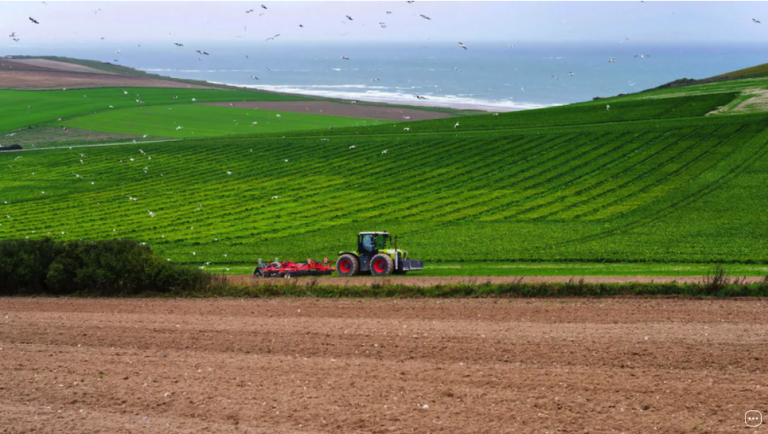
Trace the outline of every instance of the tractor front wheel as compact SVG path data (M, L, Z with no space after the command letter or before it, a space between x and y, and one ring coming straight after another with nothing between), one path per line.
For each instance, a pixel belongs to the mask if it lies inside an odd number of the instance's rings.
M390 256L385 254L377 254L372 258L371 263L371 270L372 274L377 276L386 275L392 274L394 270L394 262Z
M344 254L339 257L336 264L336 270L339 276L352 276L358 274L359 268L359 264L357 259L352 255L348 254Z

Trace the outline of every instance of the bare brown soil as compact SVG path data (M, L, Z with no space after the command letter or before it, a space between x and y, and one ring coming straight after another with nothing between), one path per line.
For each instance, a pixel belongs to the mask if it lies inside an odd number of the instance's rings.
M745 429L744 414L748 409L766 411L765 378L768 355L768 300L589 299L533 300L359 300L355 299L187 300L0 298L0 433L428 433L655 433L727 433Z
M452 117L452 115L445 113L390 107L319 101L245 101L241 102L200 103L206 105L211 105L242 108L285 111L290 112L306 113L359 118L401 121L414 121Z
M110 74L110 73L86 66L46 59L2 59L2 66L6 67L21 69L58 70L59 71L77 72L96 73L103 74L105 73Z
M349 286L370 286L375 283L382 284L399 284L423 287L441 285L455 284L510 283L518 282L525 283L537 283L578 282L582 280L586 283L629 283L633 282L644 283L702 283L705 278L693 276L563 276L395 276L383 277L363 276L342 278L338 277L324 277L291 279L271 278L267 279L255 277L251 275L228 275L228 282L240 284L245 283L256 285L266 283L280 283L304 285ZM738 277L739 281L746 283L761 283L765 277Z
M123 75L102 71L86 66L45 59L9 59L1 58L0 63L0 88L5 89L28 90L74 89L79 88L110 87L150 87L207 89L211 87L155 78Z

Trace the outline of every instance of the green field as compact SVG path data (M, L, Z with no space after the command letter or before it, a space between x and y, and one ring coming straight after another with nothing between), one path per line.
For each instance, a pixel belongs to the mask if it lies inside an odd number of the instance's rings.
M68 127L86 130L179 138L186 138L282 132L300 130L310 130L382 124L386 121L301 113L283 112L264 110L249 110L239 108L185 104L181 105L142 107L107 111L75 118L62 123Z
M176 262L223 269L226 264L252 264L259 258L299 259L330 257L354 245L356 231L382 229L396 233L412 255L438 267L458 263L571 263L591 274L600 263L652 264L697 264L695 270L707 270L710 263L747 264L763 265L768 259L768 191L768 115L758 115L703 116L729 102L737 95L732 93L642 99L636 96L611 100L609 111L605 101L517 113L409 123L409 132L386 125L294 133L82 149L0 153L0 239L49 236L60 239L128 238L149 244L158 253Z
M56 120L61 118L64 124L74 117L109 111L118 111L122 109L163 105L182 105L193 104L193 98L198 102L261 101L303 100L302 98L284 95L245 91L184 89L130 88L101 88L97 89L80 89L49 91L28 91L0 90L0 134L37 124L50 123L61 124ZM144 101L141 105L137 100Z

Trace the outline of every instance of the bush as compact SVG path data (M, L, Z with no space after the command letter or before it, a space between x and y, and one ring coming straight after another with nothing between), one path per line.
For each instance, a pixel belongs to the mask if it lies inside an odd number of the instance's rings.
M17 144L12 144L14 145L6 146L0 146L0 151L8 151L19 150L23 149L22 146Z
M37 294L63 295L77 293L109 296L145 293L168 293L172 291L205 289L212 281L212 276L167 262L153 254L150 248L129 240L89 241L71 241L55 242L48 238L40 240L10 240L0 242L0 295Z

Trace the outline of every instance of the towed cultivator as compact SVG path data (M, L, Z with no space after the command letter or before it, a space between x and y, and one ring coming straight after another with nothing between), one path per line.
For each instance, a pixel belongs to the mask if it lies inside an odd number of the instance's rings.
M328 261L326 257L323 263L317 262L310 259L305 263L297 263L292 261L276 262L264 264L259 259L259 264L252 275L258 277L282 277L287 278L303 276L310 276L331 275L335 269L327 264Z

